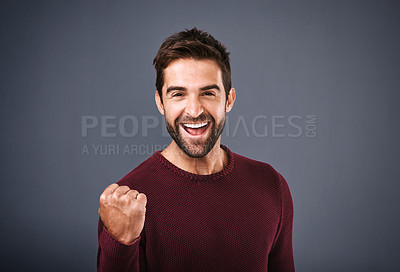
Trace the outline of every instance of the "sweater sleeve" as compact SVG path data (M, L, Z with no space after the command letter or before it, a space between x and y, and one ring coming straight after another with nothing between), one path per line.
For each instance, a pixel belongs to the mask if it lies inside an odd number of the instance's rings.
M293 214L293 204L292 199L288 185L285 179L278 173L281 190L281 215L278 230L275 239L268 257L268 272L278 271L282 271L286 272L290 271L295 271L293 255L292 238Z
M144 251L140 242L142 238L141 236L135 240L135 241L128 245L121 243L112 236L107 230L104 226L101 220L99 218L98 231L98 241L97 264L97 272L115 272L122 271L137 272L145 270L143 266L144 262L140 258Z

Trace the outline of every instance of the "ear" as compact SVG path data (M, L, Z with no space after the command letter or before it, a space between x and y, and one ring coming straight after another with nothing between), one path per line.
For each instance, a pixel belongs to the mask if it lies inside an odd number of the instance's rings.
M226 104L226 110L224 111L229 112L230 112L230 111L233 107L236 97L236 93L234 88L231 88L229 92L228 97Z
M164 115L164 107L158 92L156 89L155 94L155 101L158 109L161 114Z

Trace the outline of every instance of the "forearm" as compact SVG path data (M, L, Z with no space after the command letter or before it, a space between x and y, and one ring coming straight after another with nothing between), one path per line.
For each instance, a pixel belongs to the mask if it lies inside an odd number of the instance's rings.
M120 242L113 237L106 229L100 219L99 221L98 232L98 243L97 270L99 272L133 271L138 272L141 270L139 265L140 245L140 237L131 243L127 245Z

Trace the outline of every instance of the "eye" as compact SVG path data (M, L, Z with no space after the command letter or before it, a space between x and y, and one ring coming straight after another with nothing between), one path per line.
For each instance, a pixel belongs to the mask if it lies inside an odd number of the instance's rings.
M184 95L181 93L174 93L173 92L172 97L179 97Z
M214 93L212 92L204 92L204 95L207 96L214 96Z

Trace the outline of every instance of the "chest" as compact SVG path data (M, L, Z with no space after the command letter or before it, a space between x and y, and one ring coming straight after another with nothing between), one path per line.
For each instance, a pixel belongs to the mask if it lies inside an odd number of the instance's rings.
M223 255L231 256L243 251L250 252L253 257L260 254L267 256L276 234L280 217L280 201L275 192L271 192L260 187L247 184L211 183L194 183L187 186L177 186L161 187L155 192L149 192L145 225L146 244L161 254L171 254L175 257L183 251L185 255L202 256L202 260L210 258L209 252L224 252Z

